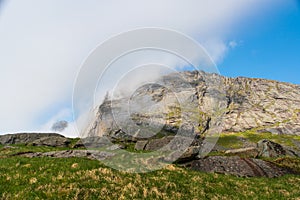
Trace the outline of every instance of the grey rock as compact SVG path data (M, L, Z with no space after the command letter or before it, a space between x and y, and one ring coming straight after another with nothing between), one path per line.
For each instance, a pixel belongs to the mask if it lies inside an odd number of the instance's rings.
M262 140L257 143L257 148L259 152L258 156L265 157L272 157L270 158L285 156L287 155L287 151L284 148L284 147L279 144L276 143L268 140L266 139Z
M89 150L66 150L64 151L56 151L43 153L39 152L35 153L24 153L22 156L30 158L39 157L49 157L62 158L66 158L83 157L91 159L104 160L112 157L116 155L115 154L110 152L101 151Z
M108 147L112 145L112 144L109 138L105 137L98 137L94 136L96 137L89 137L80 139L73 147L74 148L95 148Z
M174 138L173 136L169 136L159 139L153 139L149 141L148 142L145 148L143 149L150 151L155 151L160 149L164 147L170 143Z
M91 123L85 134L87 136L108 136L116 140L129 141L144 140L151 137L151 132L157 133L162 132L173 135L180 130L185 134L201 135L213 130L215 126L220 126L223 132L241 132L253 129L263 132L270 132L276 134L300 135L300 86L291 84L262 79L246 78L241 77L235 78L229 78L213 74L201 72L181 72L183 73L171 74L164 76L157 80L157 84L149 85L140 88L133 96L116 99L112 99L106 98L98 108L94 119ZM128 114L128 102L132 102L131 113ZM219 117L216 118L215 113L219 113ZM182 100L181 104L178 103L178 99Z
M37 140L42 138L53 137L59 137L63 138L65 137L61 135L56 133L16 133L18 134L14 134L0 135L0 144L4 145L21 144L28 144L33 142Z
M176 151L176 150L172 152L171 153L170 155L162 159L166 162L170 162L185 163L194 160L196 160L198 156L200 151L200 147L192 146L190 147L189 147L184 151Z
M113 151L121 149L123 149L123 146L116 144L113 145L108 147L107 146L106 150Z
M272 163L261 160L248 158L241 158L236 156L230 157L215 156L213 157L209 157L197 160L191 162L186 166L191 169L200 171L214 173L218 173L232 175L240 177L266 177L270 178L279 177L287 174L291 174L295 173L288 169L282 168Z
M70 140L64 137L52 136L50 137L44 137L36 140L32 142L32 145L35 146L42 146L59 147L68 147L69 143L70 145Z
M201 141L197 140L198 139L184 137L174 136L167 136L162 138L139 141L136 143L135 150L140 150L170 152L168 157L163 158L164 161L169 162L185 162L193 160L199 155L200 149Z
M257 143L257 148L259 151L259 156L266 157L280 157L285 156L296 157L300 157L300 152L297 150L293 148L285 146L279 144L266 139L264 140L262 140Z
M141 141L137 141L135 145L135 150L145 150L146 146L148 143L148 141L146 140L139 140Z

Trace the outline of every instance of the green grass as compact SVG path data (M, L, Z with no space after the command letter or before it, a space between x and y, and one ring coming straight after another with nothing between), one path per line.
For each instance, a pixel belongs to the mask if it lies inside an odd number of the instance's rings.
M224 147L229 148L241 148L243 145L243 143L239 140L237 135L233 135L221 134L218 140L217 144Z
M71 149L67 147L55 147L39 146L35 146L17 145L11 145L9 146L13 148L3 148L3 146L0 146L0 158L1 158L14 155L19 153L26 152L44 152L57 151Z
M280 144L283 145L295 148L300 148L300 147L297 147L293 141L300 141L300 136L288 135L277 135L270 133L258 133L255 131L245 131L247 132L235 133L221 133L217 144L228 148L242 148L243 146L243 142L239 139L243 138L250 142L255 143L263 139L267 139Z
M162 170L144 174L133 174L120 172L106 167L98 161L81 158L60 159L56 158L33 158L12 157L0 160L0 199L108 199L295 199L300 197L300 191L298 187L300 184L300 176L287 176L275 179L257 178L238 178L231 176L216 174L208 174L187 170L171 165Z
M96 160L91 160L84 158L71 158L67 159L55 158L26 158L19 156L11 156L21 152L45 152L71 149L69 148L39 147L20 145L11 145L16 148L3 149L0 144L0 199L96 199L300 199L300 176L292 175L282 177L274 179L260 178L239 178L232 176L217 174L210 174L184 169L175 165L171 165L161 170L143 174L134 174L122 172L106 167L105 165ZM250 131L245 133L225 134L221 134L218 144L230 148L237 148L243 145L240 138L244 138L252 142L256 142L262 139L268 139L286 145L292 145L293 140L300 140L300 136L274 135L262 133L255 133ZM277 159L267 159L267 160L283 167L291 168L300 173L300 158L279 158ZM134 143L129 143L125 145L127 151L138 153L134 148ZM119 162L124 166L124 157L116 157L115 163ZM75 139L72 144L76 143Z
M283 145L290 146L294 146L293 140L297 140L300 141L300 136L288 135L278 135L270 133L257 133L253 131L245 131L247 132L239 133L239 134L244 137L245 137L251 141L253 142L257 142L260 140L264 139L268 139Z
M9 147L13 147L11 148L4 148L3 149L4 145L0 145L0 158L12 155L23 152L47 152L54 151L67 150L71 148L77 141L78 143L79 138L73 138L69 140L71 140L71 144L70 142L69 147L56 147L40 146L36 146L20 144L14 145L8 145Z
M265 160L273 163L284 168L289 168L296 172L296 173L300 173L300 158L284 157L280 157L282 158L262 158Z

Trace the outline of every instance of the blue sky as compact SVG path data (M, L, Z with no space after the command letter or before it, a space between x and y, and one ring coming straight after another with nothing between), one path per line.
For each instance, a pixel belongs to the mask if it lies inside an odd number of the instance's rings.
M263 16L261 20L253 22L241 27L235 34L236 40L238 44L235 48L230 50L219 65L220 72L224 75L233 77L240 76L262 78L272 79L285 82L300 84L300 10L299 6L291 5L287 3L284 8Z
M198 41L206 49L218 66L219 70L222 75L233 77L239 76L264 78L300 84L300 55L300 10L298 0L209 0L205 1L193 0L146 0L142 1L138 0L125 1L115 0L106 1L98 0L90 0L86 2L79 0L28 0L24 1L18 0L0 1L0 89L1 93L0 114L0 134L12 132L29 131L49 131L53 123L59 120L68 120L71 124L64 134L68 136L74 136L76 124L72 120L72 95L74 82L82 64L92 50L113 35L133 29L145 27L158 27L171 29L184 33Z

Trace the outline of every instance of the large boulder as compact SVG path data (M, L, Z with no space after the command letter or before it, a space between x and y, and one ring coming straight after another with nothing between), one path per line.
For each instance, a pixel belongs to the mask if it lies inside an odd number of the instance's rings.
M279 144L266 139L262 140L257 143L257 148L259 152L258 156L262 157L266 157L273 158L285 156L298 157L300 156L300 153L297 151L289 147L286 147Z
M188 168L199 171L214 173L218 173L238 176L239 177L265 177L272 178L282 176L288 174L295 173L288 169L282 168L272 163L261 160L248 158L241 158L237 156L230 157L214 156L213 157L209 157L193 161L186 165Z
M13 134L1 135L0 138L0 144L4 145L21 144L28 144L33 142L39 139L47 137L58 137L63 138L65 137L61 135L56 133L16 133L18 134Z
M174 138L173 136L166 136L168 137L164 137L159 139L153 139L149 141L148 142L145 147L144 149L148 151L155 151L160 149L164 147L170 143Z
M164 158L164 161L169 162L171 162L175 160L178 162L185 162L193 160L199 155L201 142L197 139L195 139L184 137L167 136L165 137L156 139L146 140L141 140L136 142L135 149L138 150L156 151L160 150L165 151L170 151L170 153L168 157Z
M146 147L149 141L147 140L140 140L136 142L135 146L135 150L141 151L139 150L145 150Z
M36 140L32 142L32 145L35 146L42 146L59 147L68 147L70 143L70 141L69 139L64 137L53 136L51 137L44 137Z
M162 159L166 162L170 162L185 163L190 161L195 160L198 158L200 150L201 147L197 146L190 146L184 151L176 151L176 150L170 153L171 154L166 157Z

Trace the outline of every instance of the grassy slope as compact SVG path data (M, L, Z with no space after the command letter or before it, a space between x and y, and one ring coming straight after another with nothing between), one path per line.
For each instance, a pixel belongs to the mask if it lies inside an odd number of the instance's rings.
M75 158L68 159L48 158L34 158L10 157L12 158L0 159L0 198L5 199L111 199L183 199L196 199L213 198L222 199L251 199L255 198L264 199L270 198L275 199L300 198L300 193L299 189L300 181L300 176L287 176L276 179L254 178L238 178L230 176L215 174L208 174L187 170L171 165L165 169L158 171L145 174L132 174L124 173L107 168L97 161Z
M58 158L25 158L18 156L9 156L21 152L27 151L38 152L43 152L67 149L65 148L37 147L17 145L16 148L3 150L0 145L0 199L296 199L300 199L300 176L296 176L292 175L274 179L258 178L240 178L217 174L209 174L183 169L174 165L171 165L165 169L145 174L130 174L117 171L106 167L98 161L81 158L60 159ZM249 133L241 133L233 135L222 134L218 144L233 148L232 144L236 145L238 141L238 137L243 137L254 142L267 137L269 135L253 135ZM289 166L300 172L300 159L282 158L269 161L285 166ZM273 140L277 141L276 139L284 141L288 144L294 139L299 138L290 138L271 136Z

